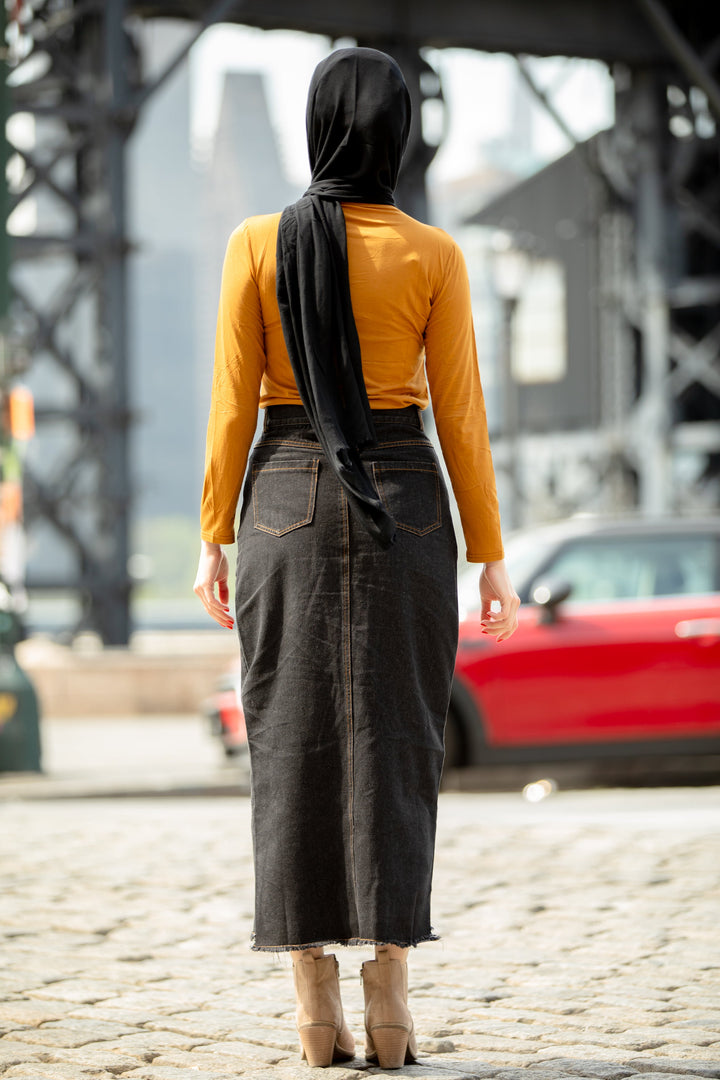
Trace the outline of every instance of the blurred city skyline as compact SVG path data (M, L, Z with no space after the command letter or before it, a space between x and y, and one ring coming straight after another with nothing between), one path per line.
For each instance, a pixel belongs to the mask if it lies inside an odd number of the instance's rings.
M303 185L309 176L304 121L307 90L314 66L343 41L333 44L323 36L291 31L264 31L249 27L222 25L208 28L190 52L191 135L197 161L207 160L219 117L224 72L235 70L256 72L264 76L270 117L276 135L288 180ZM427 177L430 183L442 183L468 176L482 164L484 145L505 139L512 132L518 88L517 64L512 56L459 49L427 49L422 52L441 77L448 110L448 130ZM600 62L562 57L532 58L532 72L579 140L583 140L614 122L614 89L608 68ZM571 144L540 104L531 100L530 128L514 134L519 142L530 134L536 165L546 163L571 149Z

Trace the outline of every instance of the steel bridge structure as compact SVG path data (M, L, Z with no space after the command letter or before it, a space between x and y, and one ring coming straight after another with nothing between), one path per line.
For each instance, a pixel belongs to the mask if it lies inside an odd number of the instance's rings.
M79 628L95 629L107 644L125 644L131 630L128 526L130 517L127 264L132 249L126 227L125 148L139 114L156 89L171 76L207 25L222 22L308 31L383 48L399 58L415 100L443 93L419 51L424 47L459 47L512 54L537 97L571 138L566 122L534 80L525 57L560 55L600 60L610 67L616 87L616 124L593 168L606 194L599 230L602 263L602 422L597 432L585 433L582 451L592 464L596 491L578 495L577 506L598 505L597 492L617 472L632 477L633 502L646 512L680 511L693 503L693 489L717 480L720 469L720 16L703 0L495 0L445 0L344 0L210 0L17 0L9 17L10 111L33 116L37 135L32 146L11 138L10 211L41 193L57 207L57 227L12 236L12 295L5 379L39 363L51 367L64 390L55 400L38 399L37 424L49 434L60 425L66 435L44 461L25 470L26 527L50 530L73 563L28 584L29 588L69 591L83 598ZM134 19L181 18L195 25L187 43L159 76L147 82L133 35ZM411 213L424 217L424 173L433 153L416 127L398 201ZM673 461L686 450L701 456L704 465L690 485L678 481ZM52 287L35 292L27 286L28 271L50 266ZM497 457L501 468L508 453L500 444ZM558 468L572 441L558 449Z

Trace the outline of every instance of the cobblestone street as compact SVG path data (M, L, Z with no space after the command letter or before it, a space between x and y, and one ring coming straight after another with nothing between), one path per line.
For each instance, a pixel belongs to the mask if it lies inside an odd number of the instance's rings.
M419 1035L421 1061L397 1074L367 1066L363 1057L329 1071L330 1080L346 1080L361 1074L513 1080L518 1077L668 1080L679 1077L720 1077L720 788L561 792L534 806L517 794L443 794L441 803L433 914L442 942L422 946L411 956L411 1005ZM248 799L225 798L14 801L0 803L2 955L0 959L0 1076L33 1080L111 1080L225 1080L237 1076L290 1080L311 1075L298 1058L289 960L249 951L252 887ZM339 949L346 1011L357 1040L362 1034L360 964L371 952Z

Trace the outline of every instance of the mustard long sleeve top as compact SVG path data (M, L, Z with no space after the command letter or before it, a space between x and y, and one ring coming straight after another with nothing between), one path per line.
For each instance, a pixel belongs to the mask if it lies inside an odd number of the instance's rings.
M462 253L451 237L440 229L420 223L393 206L344 202L351 298L361 349L363 373L371 408L400 408L413 404L426 409L430 398L440 443L460 513L469 562L486 562L503 558L499 513L483 395L478 368L467 272ZM276 243L279 214L248 218L231 235L225 256L218 313L214 370L201 513L201 537L223 545L234 542L237 501L257 423L258 408L278 404L301 404L284 341L276 295Z

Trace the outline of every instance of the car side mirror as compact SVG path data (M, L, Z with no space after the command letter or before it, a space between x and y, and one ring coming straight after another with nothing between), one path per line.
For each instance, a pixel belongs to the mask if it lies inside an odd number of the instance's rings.
M568 580L547 578L539 580L534 586L532 592L532 600L540 609L540 622L547 624L558 622L558 608L561 603L568 599L572 591L572 585Z

